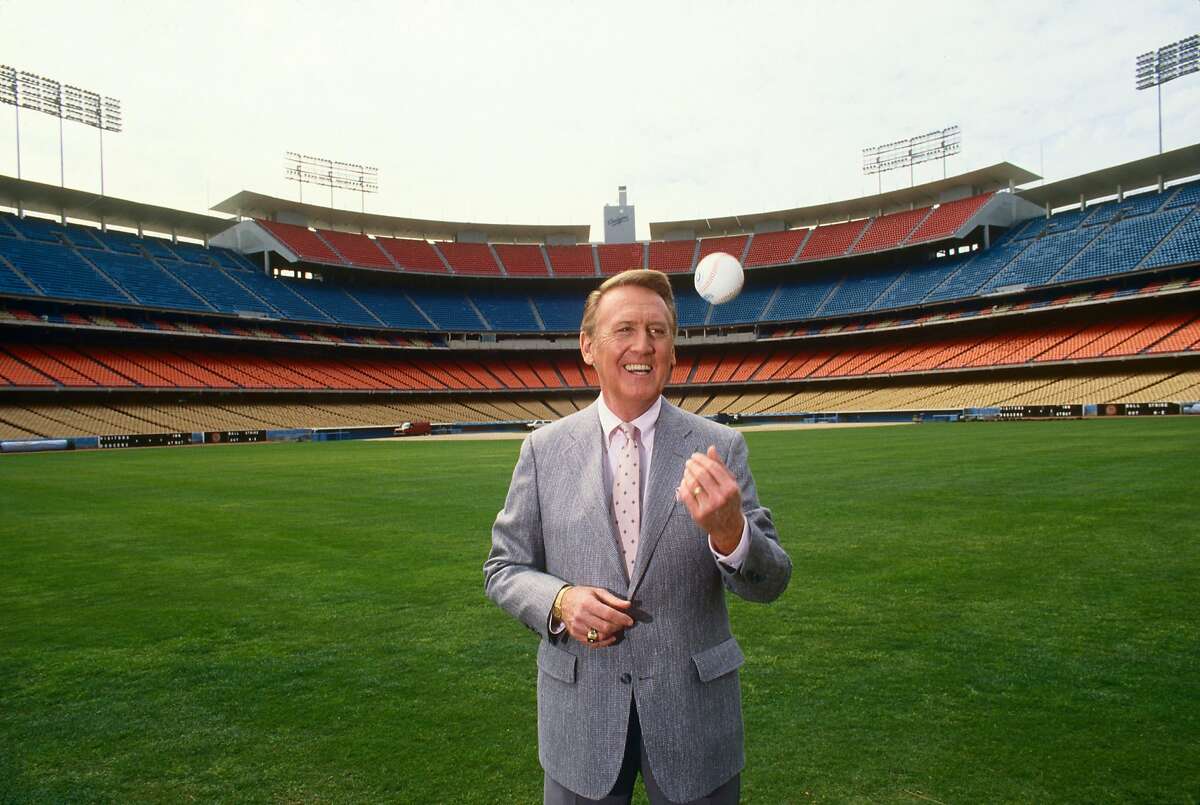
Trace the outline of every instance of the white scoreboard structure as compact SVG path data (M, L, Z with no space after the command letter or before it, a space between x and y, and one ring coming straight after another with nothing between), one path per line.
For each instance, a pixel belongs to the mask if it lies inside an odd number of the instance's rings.
M635 214L633 205L627 203L627 186L618 186L618 201L616 205L608 204L604 205L604 229L605 243L631 243L636 241L635 228Z

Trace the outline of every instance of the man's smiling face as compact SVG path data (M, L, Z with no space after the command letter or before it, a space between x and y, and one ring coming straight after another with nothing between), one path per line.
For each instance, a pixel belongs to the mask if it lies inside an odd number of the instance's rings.
M612 412L625 421L630 421L646 411L657 399L669 378L675 360L673 339L666 302L650 288L626 284L606 292L599 302L593 334L580 333L580 346L584 361L597 370L605 403Z

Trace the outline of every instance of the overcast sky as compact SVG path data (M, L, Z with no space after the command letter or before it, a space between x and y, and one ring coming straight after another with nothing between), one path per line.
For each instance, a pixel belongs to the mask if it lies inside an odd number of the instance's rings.
M379 167L381 190L367 199L367 211L402 216L497 223L592 224L592 240L602 240L602 206L626 183L644 239L651 221L749 213L851 198L876 191L876 178L862 175L860 149L956 124L963 128L963 152L947 163L951 174L1007 160L1053 180L1149 155L1158 149L1155 93L1133 89L1135 55L1200 32L1198 0L1059 2L565 2L170 2L72 2L0 0L0 63L122 99L126 130L105 138L105 185L109 195L200 212L243 189L296 199L298 186L283 179L283 152L290 150ZM1163 87L1164 145L1167 150L1200 141L1200 73ZM42 182L59 182L58 120L28 112L21 119L22 176ZM99 191L97 130L65 125L66 184ZM16 175L15 129L11 105L0 108L0 173ZM941 178L941 162L918 167L916 181ZM884 190L908 184L907 170L885 175ZM359 197L339 192L336 206L358 209ZM328 192L306 187L305 200L328 203Z

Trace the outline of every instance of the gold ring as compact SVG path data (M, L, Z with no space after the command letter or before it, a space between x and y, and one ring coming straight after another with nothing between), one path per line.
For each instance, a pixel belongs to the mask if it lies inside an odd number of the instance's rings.
M693 488L692 493L695 498L698 498L701 494L702 488L698 485Z
M590 628L587 633L587 643L596 643L599 637L598 631L594 628Z

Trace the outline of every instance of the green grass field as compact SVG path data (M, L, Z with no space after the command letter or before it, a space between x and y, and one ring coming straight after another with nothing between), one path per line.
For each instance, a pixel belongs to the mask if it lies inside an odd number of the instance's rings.
M541 802L534 705L534 638L483 597L481 567L517 452L518 442L411 442L261 445L15 456L0 459L0 802ZM754 472L797 568L789 591L772 607L733 602L734 628L749 658L742 673L748 734L745 802L1197 802L1200 798L1200 418L947 425L748 434Z

